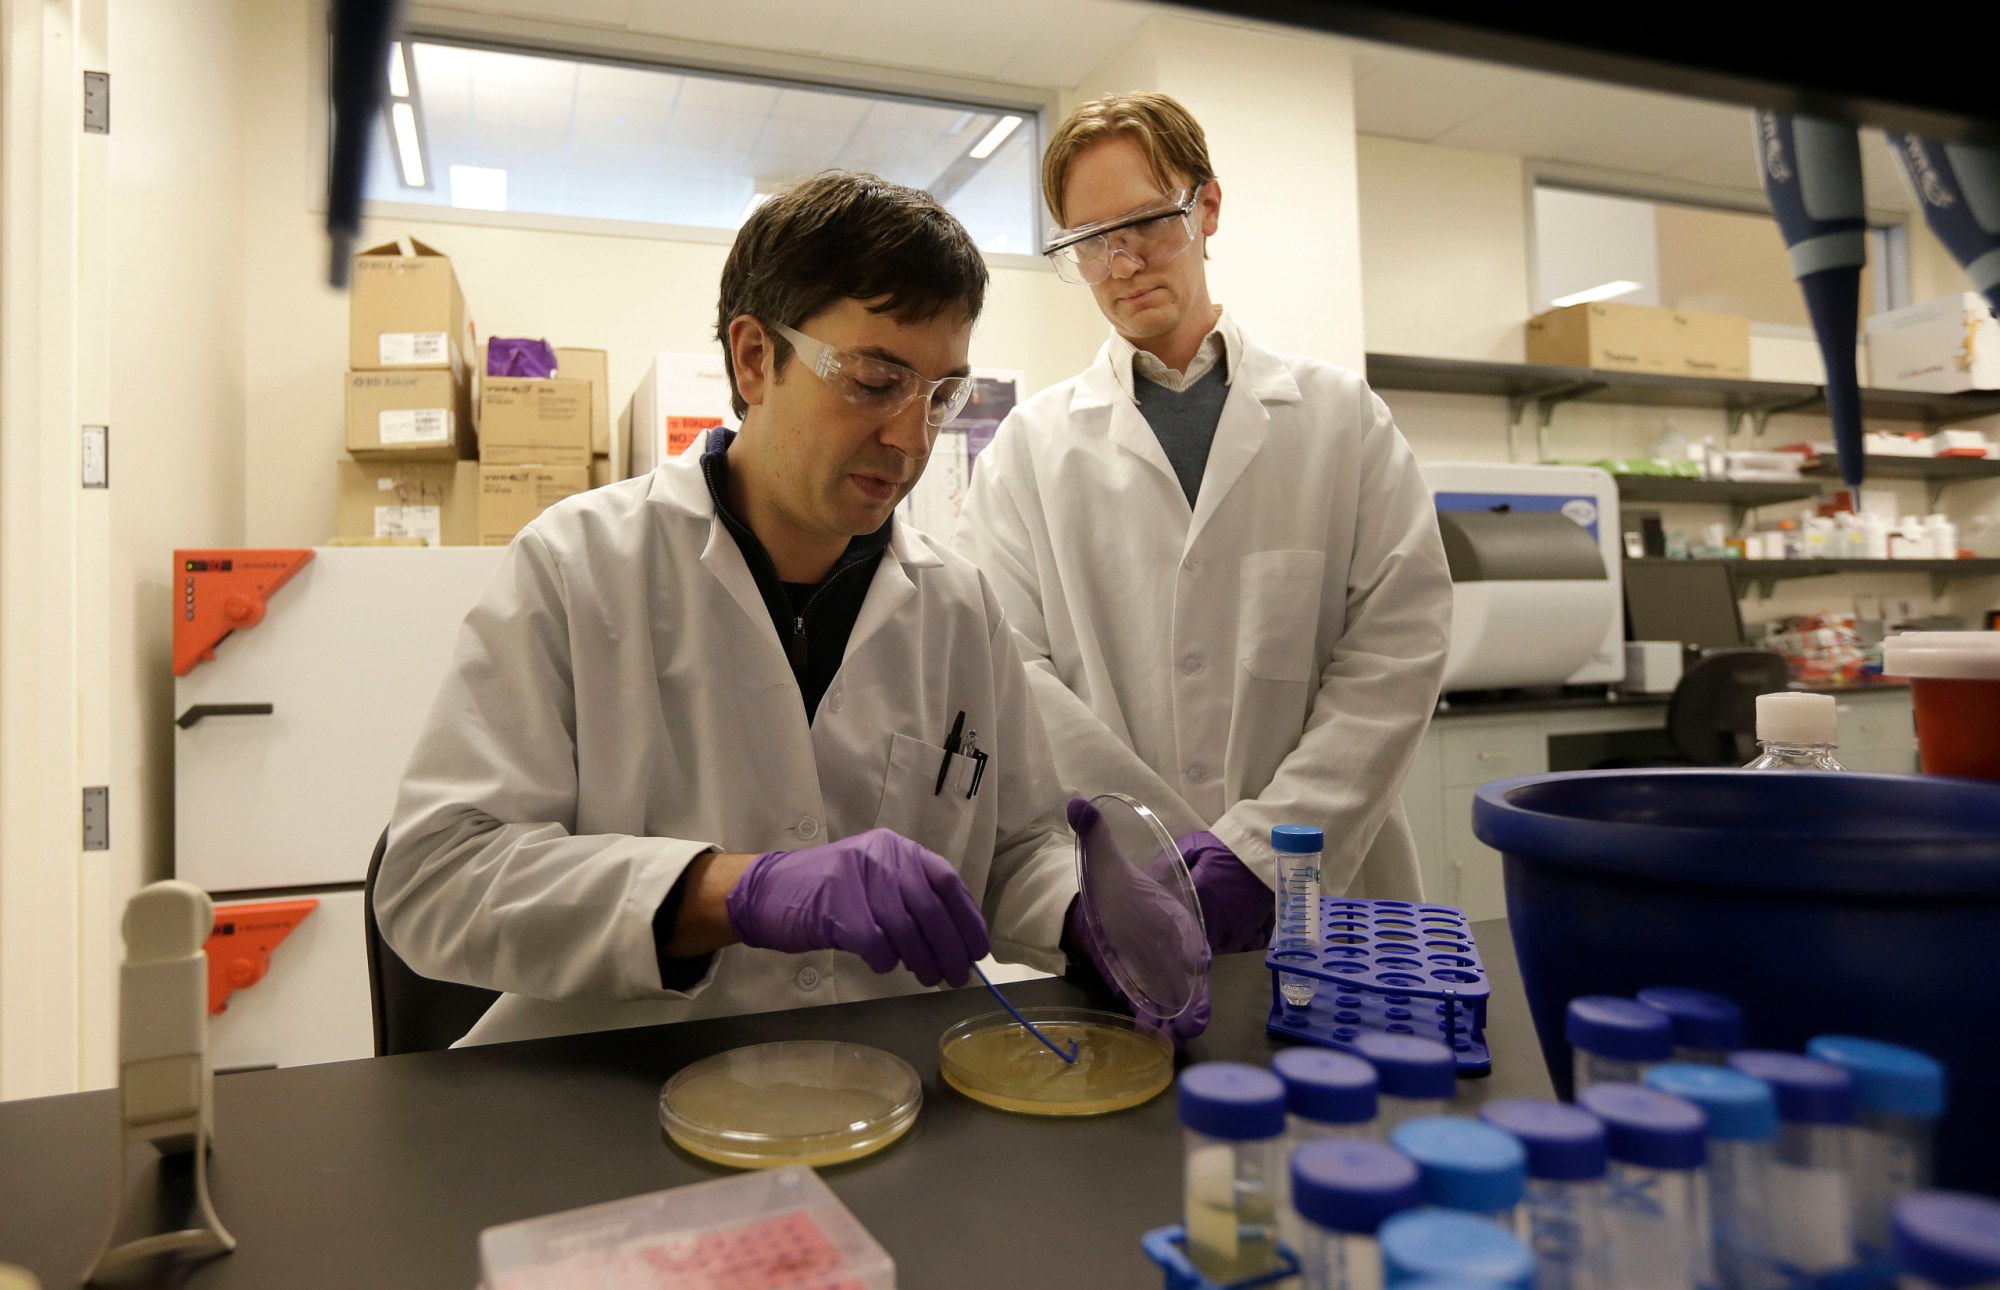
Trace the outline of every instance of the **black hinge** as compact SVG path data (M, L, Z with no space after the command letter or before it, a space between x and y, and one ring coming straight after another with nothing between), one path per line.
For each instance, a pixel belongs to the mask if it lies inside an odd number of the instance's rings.
M105 134L110 133L109 110L109 72L84 71L83 76L83 128L86 133Z
M83 851L109 850L108 786L90 786L82 788L82 821Z

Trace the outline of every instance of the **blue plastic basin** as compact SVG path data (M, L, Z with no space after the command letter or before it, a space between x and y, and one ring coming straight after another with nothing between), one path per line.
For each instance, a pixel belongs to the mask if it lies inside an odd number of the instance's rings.
M1511 931L1537 1035L1559 1094L1571 1095L1571 1054L1564 1037L1564 1007L1577 994L1631 995L1653 984L1691 986L1729 995L1744 1006L1748 1046L1798 1051L1814 1035L1832 1032L1883 1039L1929 1052L1947 1066L1949 1107L1938 1139L1940 1184L2000 1195L2000 1030L1993 1005L2000 990L2000 783L1915 776L1688 770L1567 772L1499 781L1478 789L1472 814L1475 835L1502 853Z

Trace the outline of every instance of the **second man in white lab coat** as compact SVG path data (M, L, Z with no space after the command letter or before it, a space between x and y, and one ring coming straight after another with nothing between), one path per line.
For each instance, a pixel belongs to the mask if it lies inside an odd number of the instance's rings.
M1397 796L1439 695L1452 595L1431 499L1387 408L1358 375L1319 360L1265 347L1209 297L1203 258L1221 223L1222 192L1199 124L1171 97L1141 92L1086 103L1056 130L1043 165L1044 196L1059 225L1048 251L1065 279L1088 287L1113 331L1091 368L1023 403L978 458L954 544L986 572L1018 634L1065 783L1123 790L1148 803L1184 841L1216 950L1254 949L1268 936L1274 877L1273 825L1312 825L1325 829L1322 891L1378 898L1419 898L1419 866Z

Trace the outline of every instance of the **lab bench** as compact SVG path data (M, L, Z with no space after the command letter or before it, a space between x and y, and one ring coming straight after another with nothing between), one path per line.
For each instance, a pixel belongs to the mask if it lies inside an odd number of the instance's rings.
M780 1039L841 1039L876 1046L908 1059L924 1080L925 1107L908 1136L877 1155L820 1174L891 1255L906 1290L1010 1290L1027 1283L1106 1290L1156 1290L1161 1274L1139 1251L1141 1233L1180 1218L1182 1145L1172 1090L1133 1110L1074 1121L1017 1116L970 1102L938 1078L937 1039L951 1023L992 1010L992 999L973 989L440 1052L231 1074L216 1081L216 1143L209 1174L219 1216L240 1243L235 1253L166 1277L122 1283L209 1288L470 1287L477 1281L477 1233L493 1225L699 1181L725 1173L668 1144L656 1118L660 1087L675 1070L720 1050ZM0 1260L24 1264L52 1288L73 1286L102 1241L114 1174L115 1092L99 1091L0 1105ZM1487 1035L1495 1058L1491 1077L1460 1082L1456 1110L1469 1111L1491 1096L1551 1096L1503 920L1474 928L1493 990ZM1264 1033L1272 986L1260 954L1223 957L1213 972L1214 1022L1185 1059L1267 1062L1279 1046ZM1007 994L1020 1006L1105 1002L1061 978L1012 984ZM133 1152L132 1184L142 1187L158 1170Z
M1500 855L1474 838L1471 825L1472 802L1478 787L1494 780L1551 771L1585 769L1603 758L1663 751L1667 695L1619 697L1562 695L1441 706L1423 739L1401 795L1416 846L1427 899L1464 909L1472 919L1500 918L1505 912ZM1918 769L1910 692L1905 684L1884 683L1870 686L1818 689L1836 697L1839 737L1836 757L1851 771L1913 774Z

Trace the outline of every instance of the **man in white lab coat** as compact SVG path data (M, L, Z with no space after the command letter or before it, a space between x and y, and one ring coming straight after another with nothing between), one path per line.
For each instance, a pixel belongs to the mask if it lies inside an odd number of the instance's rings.
M1076 894L1069 836L1044 730L997 600L971 564L891 517L922 471L936 433L968 394L967 350L988 275L965 230L928 196L869 176L829 172L767 202L742 227L724 270L717 324L742 421L650 474L558 503L524 529L461 633L453 663L404 777L375 894L383 935L418 973L505 992L466 1039L481 1042L877 997L967 981L970 964L986 953L1059 972L1065 916Z
M1170 97L1141 92L1088 102L1056 130L1043 164L1044 196L1058 224L1048 251L1065 280L1089 286L1113 331L1091 368L1022 404L978 458L954 541L990 578L1021 643L1064 782L1125 791L1146 802L1183 838L1216 950L1253 949L1269 936L1275 825L1323 827L1322 891L1378 898L1419 898L1418 861L1397 797L1434 707L1445 661L1451 590L1431 500L1387 408L1357 375L1313 358L1280 354L1255 339L1209 297L1203 258L1220 222L1222 195L1200 126Z

